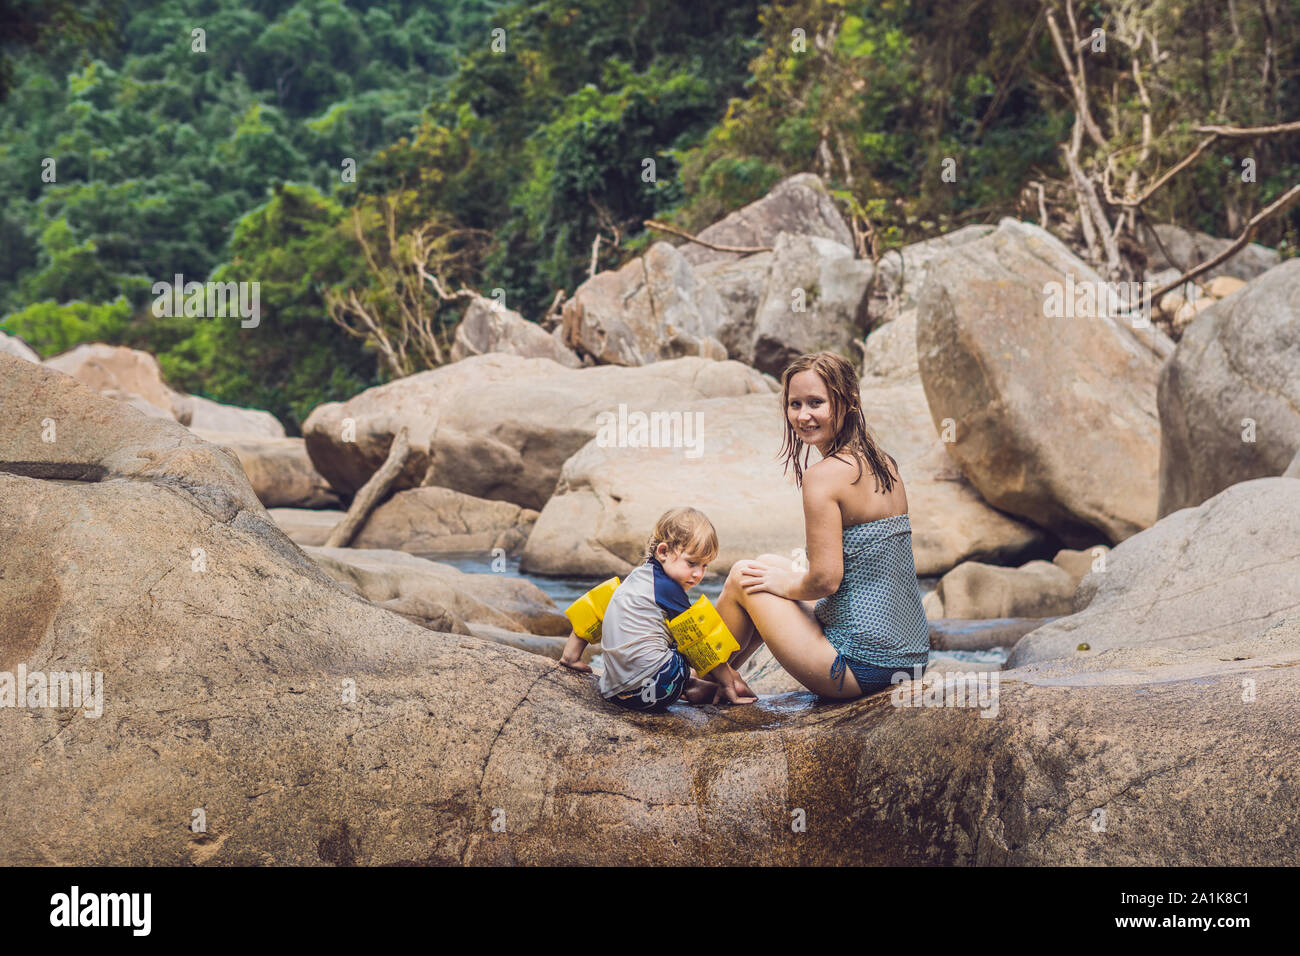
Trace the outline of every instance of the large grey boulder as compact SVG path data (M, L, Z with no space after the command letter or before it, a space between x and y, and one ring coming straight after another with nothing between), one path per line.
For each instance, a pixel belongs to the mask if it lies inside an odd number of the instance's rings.
M1161 428L1159 484L1159 513L1163 515L1198 504L1235 482L1282 474L1300 448L1300 260L1292 259L1273 269L1199 315L1186 330L1174 354L1160 372L1158 399Z
M1208 648L1254 635L1284 618L1300 616L1300 482L1274 476L1235 484L1199 506L1171 513L1145 531L1122 542L1107 555L1103 571L1093 571L1082 579L1073 602L1077 613L1037 629L1022 639L1009 657L1008 667L1058 658L1091 657L1110 648L1141 648L1154 650Z
M873 272L871 262L854 259L850 248L827 239L783 232L777 235L763 294L755 314L753 339L747 355L751 365L779 378L787 365L799 355L825 350L837 352L854 361L857 357L850 343L862 334L861 310Z
M517 312L498 306L495 301L481 297L474 297L456 328L449 358L454 362L470 356L498 352L505 352L525 357L548 358L568 367L580 367L582 363L576 354L535 323L529 322Z
M1099 532L1114 543L1150 525L1156 518L1159 429L1155 399L1162 333L1150 328L1139 333L1099 308L1094 315L1051 316L1052 295L1086 283L1100 290L1100 278L1056 239L1038 227L1005 219L994 233L955 248L931 264L918 309L917 344L920 372L935 428L954 433L948 450L983 498L995 507L1058 533L1067 544L1091 543Z
M699 280L685 258L670 244L658 241L644 254L615 271L601 272L584 282L563 305L561 327L564 344L579 353L589 355L598 363L637 366L684 356L699 356L721 360L727 357L726 350L715 336L723 319L723 307L716 291Z
M721 308L721 317L715 335L726 349L728 357L752 364L756 317L763 298L773 259L773 252L764 252L737 258L719 258L694 267L699 281L713 289L718 295Z
M617 413L620 403L635 411L674 410L697 398L772 392L762 374L737 362L688 357L641 367L602 366L572 370L549 360L493 353L467 359L370 389L343 403L326 403L314 409L303 426L308 452L319 473L344 494L353 494L385 460L394 435L402 425L408 429L412 454L393 489L414 488L424 483L539 510L551 496L564 461L596 435L601 412Z
M1283 474L1283 477L1300 478L1300 452L1299 450Z
M852 235L820 177L812 173L800 173L779 182L764 197L734 212L698 233L698 237L712 244L744 248L773 247L780 232L825 238L849 248L853 247ZM693 266L725 259L738 259L741 254L718 251L695 243L688 243L680 247L683 257Z

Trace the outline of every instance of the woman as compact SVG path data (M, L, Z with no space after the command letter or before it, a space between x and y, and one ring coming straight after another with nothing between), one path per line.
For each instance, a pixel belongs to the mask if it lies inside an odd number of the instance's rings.
M896 670L913 677L913 668L928 664L929 634L916 577L906 494L894 460L880 449L868 432L862 410L857 376L851 365L837 354L822 352L797 358L781 376L786 428L782 452L787 470L793 462L796 482L802 490L807 542L807 570L795 570L792 560L771 554L733 564L716 608L742 648L730 660L736 669L764 642L784 669L807 688L827 698L850 699L889 688ZM819 451L822 459L808 467L811 446Z

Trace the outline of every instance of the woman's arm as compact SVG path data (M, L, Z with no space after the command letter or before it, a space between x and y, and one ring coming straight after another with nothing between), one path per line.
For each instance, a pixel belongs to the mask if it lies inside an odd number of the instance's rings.
M843 575L843 530L839 506L834 496L834 483L829 473L814 467L805 473L802 488L807 542L808 571L799 572L765 566L760 562L747 562L742 571L742 584L747 592L767 591L792 600L814 600L830 595L837 590Z

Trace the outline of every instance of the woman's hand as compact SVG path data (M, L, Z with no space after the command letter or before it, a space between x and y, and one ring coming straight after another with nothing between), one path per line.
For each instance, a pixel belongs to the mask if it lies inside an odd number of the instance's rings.
M793 583L793 573L785 569L767 564L758 560L746 560L740 562L741 585L746 593L768 592L783 598L789 598L789 590Z

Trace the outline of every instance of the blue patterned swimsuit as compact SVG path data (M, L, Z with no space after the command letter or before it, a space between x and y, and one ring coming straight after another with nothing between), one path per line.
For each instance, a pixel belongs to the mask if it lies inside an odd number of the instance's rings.
M815 604L814 612L826 636L838 653L830 677L842 679L845 664L852 670L865 694L889 685L893 671L927 666L929 653L929 632L914 565L909 515L901 514L843 528L844 569L838 590Z

